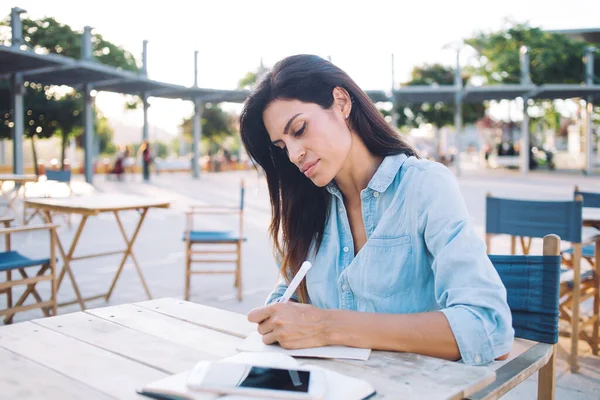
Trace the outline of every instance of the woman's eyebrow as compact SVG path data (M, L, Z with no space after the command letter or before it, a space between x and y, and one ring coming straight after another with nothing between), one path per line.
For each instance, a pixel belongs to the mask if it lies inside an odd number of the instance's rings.
M288 130L289 130L291 125L295 119L297 117L301 115L302 115L302 113L298 113L289 119L289 120L285 126L283 132L284 135L287 134Z

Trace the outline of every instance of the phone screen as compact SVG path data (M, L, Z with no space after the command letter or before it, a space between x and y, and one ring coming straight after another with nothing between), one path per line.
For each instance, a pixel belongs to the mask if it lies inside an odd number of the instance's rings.
M310 371L281 369L238 364L214 363L209 367L204 376L200 385L204 386L237 387L244 388L263 389L309 393Z

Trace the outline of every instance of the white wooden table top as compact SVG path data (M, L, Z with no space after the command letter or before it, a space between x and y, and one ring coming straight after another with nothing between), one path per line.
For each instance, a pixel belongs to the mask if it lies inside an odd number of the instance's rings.
M142 208L168 208L170 205L170 201L166 199L154 199L143 196L134 195L110 194L96 194L85 196L75 196L64 198L43 198L29 199L25 200L25 207L38 208L56 211L61 211L70 213L91 214L97 214L101 212L106 212L132 210Z
M256 331L256 326L248 322L245 315L238 314L172 298L165 298L148 301L94 309L24 322L0 327L0 397L21 399L144 399L135 392L142 386L158 379L190 369L200 360L217 360L237 353L236 346L250 333ZM345 374L368 380L378 392L376 398L461 399L492 383L496 376L492 368L471 366L412 354L373 351L368 361L298 359L301 363L308 362Z
M7 181L12 181L21 183L26 182L35 182L38 180L38 176L34 174L0 174L0 182Z

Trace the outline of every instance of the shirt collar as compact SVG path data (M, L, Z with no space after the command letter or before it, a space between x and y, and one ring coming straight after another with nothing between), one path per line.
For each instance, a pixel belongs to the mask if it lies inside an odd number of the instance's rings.
M367 186L370 189L379 192L384 192L390 185L392 183L401 167L408 157L405 153L387 156L383 160ZM329 193L336 195L340 194L339 188L333 179L326 187Z

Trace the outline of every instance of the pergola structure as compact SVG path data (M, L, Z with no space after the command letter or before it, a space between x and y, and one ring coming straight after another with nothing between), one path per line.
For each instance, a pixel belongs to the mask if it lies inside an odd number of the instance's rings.
M81 61L53 54L39 54L29 50L22 50L23 42L20 15L24 10L15 7L11 11L12 47L0 46L0 79L10 80L14 114L13 141L13 171L18 174L23 174L24 88L24 81L30 81L54 85L67 85L81 91L84 96L84 148L85 158L84 167L86 182L93 183L92 149L93 137L92 90L113 92L140 96L143 102L144 119L142 139L148 141L148 97L157 97L193 101L195 108L193 119L193 177L199 177L200 171L198 163L201 133L201 116L205 102L244 102L249 92L244 90L218 90L199 87L197 77L197 51L195 65L195 83L191 88L152 80L147 77L147 41L143 47L143 65L140 73L125 71L95 62L92 55L91 27L84 27ZM454 85L411 86L395 87L392 55L392 83L390 92L374 90L366 92L374 102L392 102L392 123L394 127L397 120L397 104L436 102L455 103L455 124L458 144L462 133L462 104L467 103L479 103L484 101L522 98L524 110L521 149L529 149L529 121L527 115L527 99L552 99L582 98L587 101L586 136L585 142L586 172L590 172L592 166L591 121L592 103L600 100L600 86L594 82L594 47L586 48L586 71L584 84L551 84L533 85L529 75L529 57L527 47L522 47L521 52L521 80L519 84L510 84L475 86L463 86L458 51ZM600 29L584 30L555 31L579 39L584 39L596 43L600 42ZM521 172L526 175L529 169L529 151L521 151ZM456 161L458 175L460 171L460 151Z
M30 50L23 50L22 25L19 15L25 11L18 8L12 8L11 15L12 42L10 47L0 45L0 79L9 80L14 114L13 139L13 170L17 175L24 172L23 156L24 108L24 83L28 81L51 85L66 85L81 91L84 97L84 168L85 178L88 183L93 183L93 142L94 132L91 91L106 91L140 96L143 102L144 121L142 139L148 141L148 97L158 97L193 101L195 105L195 112L193 120L193 157L192 161L194 177L199 177L200 171L198 164L201 133L201 116L204 102L243 102L249 92L241 90L220 90L199 88L196 79L193 87L186 87L152 80L147 77L147 41L144 41L142 70L139 74L104 65L94 61L92 54L91 27L85 26L82 43L82 58L78 60L54 54L39 54Z
M379 91L367 92L374 101L388 101L394 104L393 113L397 113L395 105L399 104L430 103L440 102L457 104L454 117L457 143L460 143L462 128L462 105L466 103L480 103L484 101L523 98L524 115L521 128L522 135L520 167L522 174L526 175L529 170L529 120L527 112L527 99L541 99L548 100L578 98L585 99L587 103L585 137L585 152L586 156L585 167L586 173L590 173L592 168L592 127L591 114L593 110L592 103L600 100L600 84L594 83L594 53L597 49L591 46L586 49L585 59L586 69L584 84L548 84L536 85L532 83L530 76L530 66L528 48L524 46L520 49L521 71L520 84L506 84L475 86L469 85L463 86L458 51L457 57L454 81L454 85L426 85L404 86L392 89L391 96ZM460 176L460 152L458 152L456 162L456 173Z

